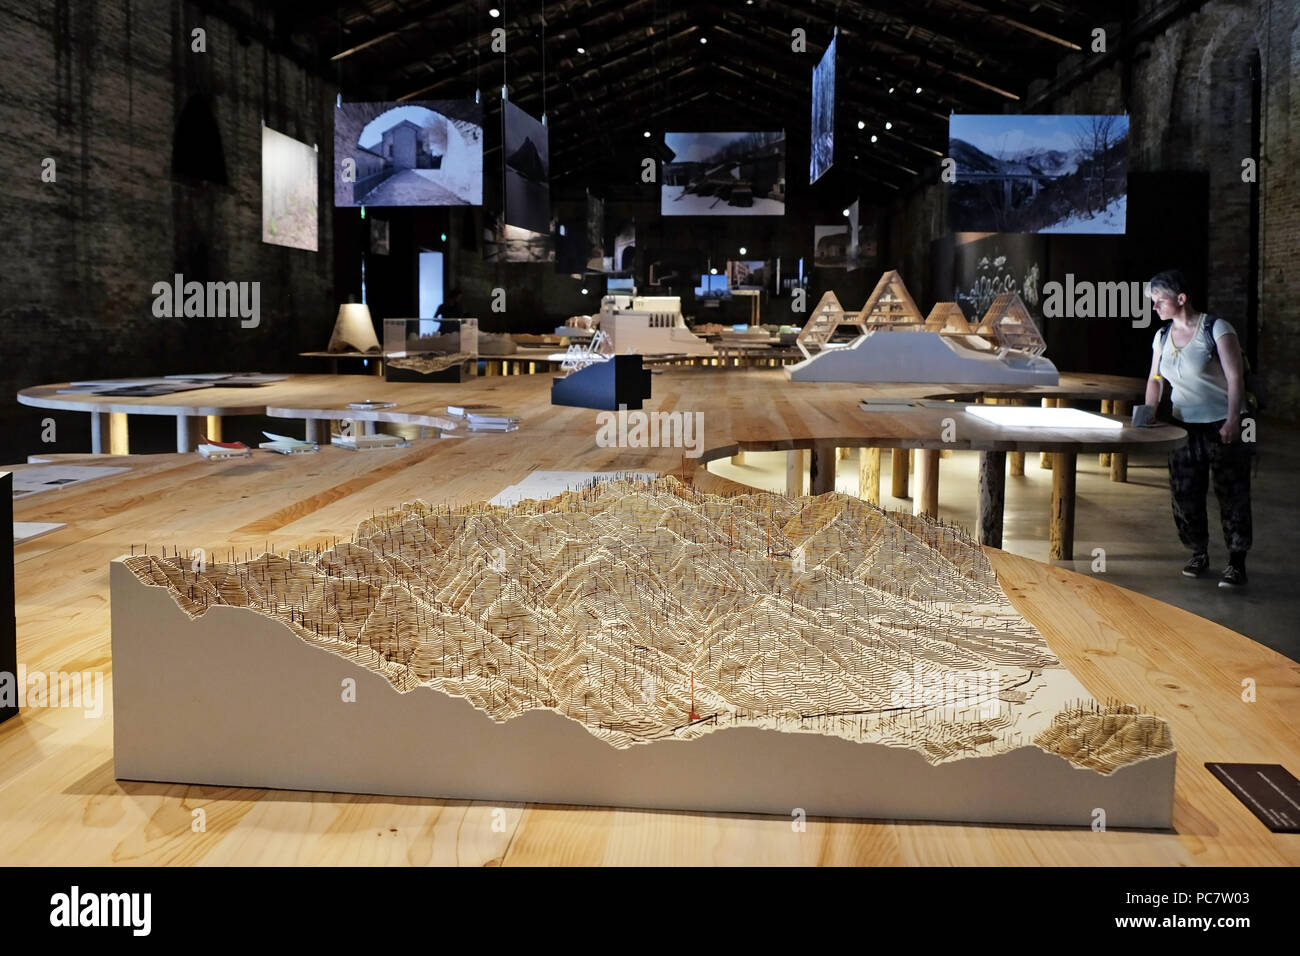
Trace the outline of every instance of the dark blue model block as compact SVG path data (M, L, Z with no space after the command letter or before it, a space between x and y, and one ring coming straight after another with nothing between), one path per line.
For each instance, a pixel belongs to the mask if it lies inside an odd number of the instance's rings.
M615 355L607 361L591 365L553 381L551 396L552 404L615 411L621 406L630 409L642 409L643 401L651 397L651 372L642 367L642 358L639 354Z

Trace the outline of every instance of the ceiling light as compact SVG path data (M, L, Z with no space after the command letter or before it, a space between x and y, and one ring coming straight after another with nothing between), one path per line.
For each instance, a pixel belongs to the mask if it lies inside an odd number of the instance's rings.
M740 255L745 255L747 252L747 248L743 246L741 246L738 251Z
M895 87L891 86L888 91L891 95L895 92Z
M875 144L878 140L878 139L877 135L873 134L871 137L871 142Z
M499 17L499 10L496 8L491 8L488 12L490 17L495 18Z
M700 39L700 43L703 44L707 44L708 40L707 41L707 37L701 37Z
M892 122L887 121L885 124L885 129L887 130L891 130L892 128Z
M586 51L584 47L578 46L575 51L579 54L585 54Z
M651 133L649 130L645 130L643 134L644 138L649 138L651 137Z
M588 289L584 287L584 288L581 289L581 294L583 295L587 295L588 293Z
M922 87L918 86L917 86L915 90L915 94L920 94L922 91Z
M859 120L857 124L858 129L861 130L865 129L865 121Z
M847 208L846 208L842 210L842 214L844 217L848 217L850 213L849 209Z
M718 271L716 267L712 267L711 269L710 267L710 274L713 275L717 275Z

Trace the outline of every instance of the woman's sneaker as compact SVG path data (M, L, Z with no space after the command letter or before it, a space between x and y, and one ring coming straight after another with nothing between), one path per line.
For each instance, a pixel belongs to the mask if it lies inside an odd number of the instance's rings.
M1200 576L1209 568L1209 563L1208 554L1201 553L1199 554L1194 554L1191 560L1186 564L1182 570L1184 576L1196 578Z
M1239 588L1244 587L1247 583L1247 576L1245 571L1230 565L1226 567L1218 584L1219 588Z

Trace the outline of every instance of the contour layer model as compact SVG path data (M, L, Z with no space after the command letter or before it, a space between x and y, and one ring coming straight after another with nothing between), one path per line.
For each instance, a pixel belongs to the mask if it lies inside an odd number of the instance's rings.
M361 523L352 542L202 565L189 556L137 555L116 560L112 569L115 755L117 777L169 782L596 805L1090 826L1103 807L1109 826L1170 826L1175 755L1166 722L1127 705L1094 702L1002 593L983 551L957 527L882 510L852 497L709 496L664 478L645 483L614 482L508 507L406 505Z

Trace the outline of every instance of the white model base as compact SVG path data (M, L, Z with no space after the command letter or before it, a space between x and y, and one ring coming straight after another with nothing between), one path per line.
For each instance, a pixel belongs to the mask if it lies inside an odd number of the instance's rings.
M935 332L882 330L870 332L847 346L827 349L784 370L791 381L876 383L885 382L929 382L950 384L1055 385L1059 383L1059 372L1046 357L1022 352L1013 352L1000 357L995 349L971 335L969 344L961 344Z
M282 624L250 609L216 605L193 621L179 608L166 588L140 582L119 559L111 564L115 777L122 779L220 786L329 791L443 798L707 811L912 819L1089 827L1103 808L1107 827L1169 828L1172 820L1175 753L1143 760L1106 775L1075 766L1031 744L996 756L954 760L934 767L912 750L811 733L793 733L750 727L723 729L689 741L659 741L618 750L556 712L536 710L499 724L465 701L424 686L402 695L375 672L305 642Z
M618 313L602 313L600 328L611 338L616 354L628 354L655 355L659 354L712 356L716 354L714 347L683 325L655 324L663 321L663 317L647 312L622 312Z

